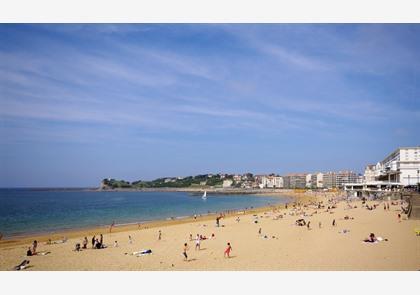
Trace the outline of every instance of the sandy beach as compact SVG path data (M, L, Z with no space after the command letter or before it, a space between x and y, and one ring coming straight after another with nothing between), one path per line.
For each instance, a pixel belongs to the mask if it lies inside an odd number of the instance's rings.
M64 233L69 238L66 243L49 245L44 244L48 239L57 240L64 234L47 235L0 242L0 270L10 270L24 259L30 260L30 267L24 271L51 270L420 270L420 237L416 235L414 230L420 227L420 220L407 220L403 217L400 223L397 216L400 211L400 205L391 205L389 210L384 210L381 201L368 201L367 205L379 204L375 210L367 210L360 201L351 202L352 210L345 201L336 202L334 209L326 210L334 203L327 203L331 196L298 194L295 201L307 205L294 208L290 203L287 209L283 207L260 208L249 212L229 214L220 220L220 227L216 226L215 215L204 216L195 220L191 218L183 220L154 222L140 227L136 225L114 228L111 234L108 227ZM47 255L26 256L26 251L35 237L39 241L38 250L52 252ZM91 249L91 239L93 234L98 236L101 232L104 236L105 249ZM194 238L198 234L208 237L214 234L214 239L201 240L201 250L195 250L195 240L190 241L190 233ZM76 243L82 243L84 235L89 239L88 249L79 252L73 251ZM375 243L364 243L363 239L367 238L371 232L385 240ZM224 252L229 241L232 246L231 258L224 258ZM134 252L151 249L153 253L143 256L129 255ZM310 222L310 227L295 225L296 219L303 219ZM184 261L182 255L184 243L188 243L188 261ZM314 200L323 202L324 208L319 209L309 203ZM159 230L162 234L161 240L157 239ZM118 241L118 247L114 247L114 241ZM331 225L335 218L336 226ZM133 241L129 243L129 234Z

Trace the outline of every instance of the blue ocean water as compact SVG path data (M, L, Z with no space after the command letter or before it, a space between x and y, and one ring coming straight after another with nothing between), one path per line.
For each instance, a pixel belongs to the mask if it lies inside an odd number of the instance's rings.
M50 233L65 229L83 228L95 226L108 225L114 221L118 224L143 222L174 217L191 216L195 214L202 214L227 210L264 206L271 204L283 203L290 200L286 197L282 198L265 196L243 195L207 195L207 200L202 200L201 196L196 196L183 192L106 192L84 191L44 191L25 189L0 189L0 231L5 237L38 233Z

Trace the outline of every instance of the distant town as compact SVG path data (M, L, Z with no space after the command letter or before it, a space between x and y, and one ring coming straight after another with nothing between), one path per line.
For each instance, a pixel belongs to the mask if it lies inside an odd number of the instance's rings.
M350 170L306 173L297 173L282 175L273 173L264 175L255 175L251 173L237 174L228 174L224 173L210 174L182 177L169 177L159 178L152 181L139 181L130 182L123 180L117 180L109 178L103 180L101 184L101 189L122 189L163 188L221 188L260 189L268 188L273 189L343 189L349 191L354 191L356 195L359 192L372 190L375 191L399 189L405 187L418 186L420 175L420 147L400 147L384 158L384 160L375 164L368 164L365 169L364 174L362 175Z

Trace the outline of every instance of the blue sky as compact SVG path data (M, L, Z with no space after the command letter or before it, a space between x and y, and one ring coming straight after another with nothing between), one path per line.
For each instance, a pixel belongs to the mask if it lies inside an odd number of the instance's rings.
M164 176L180 176L211 172L243 173L278 173L323 171L349 169L362 172L365 165L379 161L399 146L420 145L420 25L307 25L299 24L257 25L210 24L72 25L3 25L0 29L0 187L32 186L93 186L106 177L130 180L149 179Z

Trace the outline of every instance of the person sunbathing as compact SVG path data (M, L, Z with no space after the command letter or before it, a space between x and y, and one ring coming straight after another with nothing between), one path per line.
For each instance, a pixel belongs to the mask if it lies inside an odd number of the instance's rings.
M367 238L363 241L366 242L373 243L377 241L377 238L376 238L374 233L371 233L369 236L369 238Z
M20 264L14 267L13 269L17 271L22 270L28 267L28 266L30 262L29 260L23 260Z

